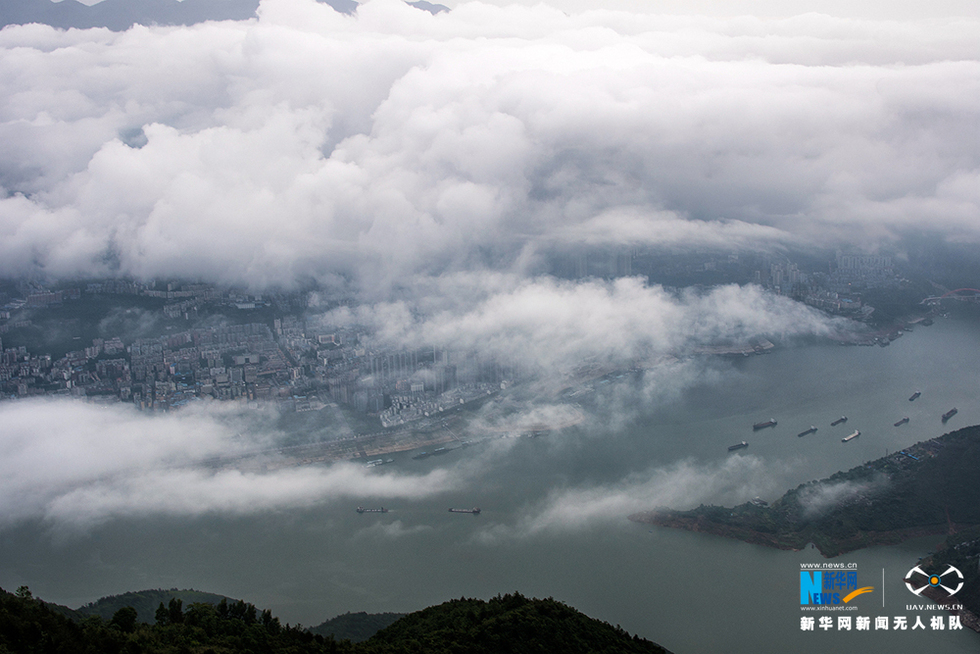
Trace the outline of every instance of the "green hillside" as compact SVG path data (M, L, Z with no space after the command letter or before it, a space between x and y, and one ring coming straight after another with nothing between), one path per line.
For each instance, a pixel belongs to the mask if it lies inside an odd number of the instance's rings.
M14 595L0 589L0 653L105 654L221 654L234 652L272 654L392 654L458 652L474 653L533 652L544 654L667 652L657 645L587 616L555 600L528 599L518 594L499 596L487 602L474 599L456 600L407 615L360 644L314 633L297 626L284 626L268 610L260 612L248 602L221 600L217 605L195 602L185 608L177 597L156 607L154 624L139 623L135 607L120 607L108 621L97 614L72 619L32 596L25 586Z
M314 627L310 628L310 632L324 636L331 636L338 640L348 639L354 642L361 642L369 638L379 631L406 615L402 613L391 613L369 614L365 612L343 614Z
M83 615L97 615L108 621L120 609L127 606L136 609L139 622L150 623L155 622L155 612L161 603L168 605L171 599L180 599L183 605L188 606L194 603L204 603L216 605L222 600L235 601L231 598L216 594L189 589L181 590L175 588L169 590L155 589L138 591L105 597L81 607L76 611Z
M487 654L560 653L564 654L639 653L666 653L665 649L653 642L630 635L622 629L589 617L554 599L528 599L516 593L496 597L488 601L462 598L410 614L381 631L365 643L368 652L387 653L405 652Z

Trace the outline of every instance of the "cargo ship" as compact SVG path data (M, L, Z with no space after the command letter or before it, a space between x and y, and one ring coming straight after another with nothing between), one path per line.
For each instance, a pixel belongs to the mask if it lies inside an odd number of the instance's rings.
M471 509L464 509L450 508L449 511L451 513L463 513L477 515L481 513L481 508L475 507Z
M913 401L917 399L917 398L921 396L921 392L919 391L915 391L909 399L909 401Z
M854 432L847 436L843 438L842 437L842 442L848 442L858 437L862 433L858 430L855 430Z
M948 421L953 416L958 413L958 409L954 408L947 412L942 415L942 422L944 423Z
M818 430L815 426L811 426L810 428L798 434L798 437L802 437L816 432Z
M356 508L356 512L360 514L367 513L387 513L388 509L383 507L377 508L365 508L360 506Z
M753 430L759 430L770 427L773 427L777 425L777 421L775 419L771 419L764 422L757 423L753 425Z
M424 459L430 457L434 453L426 452L428 451L424 451L414 456L411 459L418 460Z
M748 447L748 443L746 441L742 441L728 447L728 451L735 451L744 448Z
M898 427L909 422L910 421L909 417L903 417L902 419L895 423L894 424L895 427Z
M848 418L845 416L841 416L841 417L831 423L831 426L836 426L843 423L847 422Z

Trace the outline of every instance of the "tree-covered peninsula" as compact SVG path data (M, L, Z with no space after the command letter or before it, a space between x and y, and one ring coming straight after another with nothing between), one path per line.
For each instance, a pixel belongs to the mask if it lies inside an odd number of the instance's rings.
M783 549L801 549L812 543L827 557L878 544L892 544L917 535L954 533L967 527L980 525L980 486L977 482L980 465L980 425L958 430L818 481L809 482L789 491L770 505L758 499L732 508L702 505L690 511L661 509L630 515L633 521L710 533Z

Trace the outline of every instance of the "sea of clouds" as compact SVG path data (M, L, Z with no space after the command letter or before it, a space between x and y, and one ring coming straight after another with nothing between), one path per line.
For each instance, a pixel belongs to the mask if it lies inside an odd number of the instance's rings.
M638 279L563 281L547 275L546 254L582 247L642 248L656 252L769 252L842 247L889 252L917 233L964 244L980 241L980 22L973 18L840 18L815 12L785 17L687 15L464 2L434 16L397 0L369 0L348 17L312 0L263 0L255 19L178 27L135 27L125 32L8 25L0 38L0 276L189 278L262 290L314 282L358 296L360 303L325 314L324 324L369 326L378 342L401 347L421 343L488 353L541 375L567 373L584 360L614 367L633 360L659 361L709 343L773 336L825 335L839 325L807 307L749 285L676 293ZM415 498L463 483L451 473L370 475L346 466L258 473L207 470L196 462L239 447L232 416L205 409L150 420L126 409L30 402L0 407L5 522L33 518L91 525L116 514L259 510L354 494ZM569 506L585 516L640 507L636 495L655 496L676 477L737 485L752 469L688 471L683 465L606 488L550 497L537 524L566 521Z

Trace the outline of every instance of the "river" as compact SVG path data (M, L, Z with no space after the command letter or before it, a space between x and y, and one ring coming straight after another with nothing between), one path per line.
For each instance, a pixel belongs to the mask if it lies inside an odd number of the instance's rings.
M647 397L661 397L631 414L622 411L562 432L475 447L417 461L405 452L377 471L423 472L448 466L468 481L454 491L420 500L393 502L387 514L356 514L355 505L376 506L386 501L366 496L356 503L325 500L309 508L229 517L115 519L82 536L55 538L33 522L0 531L0 585L9 590L25 582L43 599L75 607L104 595L146 588L188 587L244 598L292 623L313 625L344 611L410 611L460 596L484 598L517 590L528 596L553 597L589 614L656 641L675 652L845 651L890 652L937 648L950 653L979 651L980 636L972 631L929 630L930 612L906 611L906 604L920 602L901 582L906 571L941 539L932 537L850 553L832 561L856 564L861 586L875 586L875 591L854 601L859 610L846 614L801 613L799 601L800 564L826 561L814 550L784 552L715 537L627 522L626 512L668 499L683 509L700 502L727 503L756 495L772 501L787 489L959 427L980 423L976 394L980 364L980 325L975 317L946 318L901 337L888 348L801 344L753 357L688 362L677 367L679 377L694 367L710 379L676 394L657 394L656 385L671 386L668 378L649 385ZM836 615L887 617L922 615L926 630L837 630ZM833 630L801 631L800 617L834 615ZM599 405L622 395L635 409L638 395L613 389L598 397ZM448 514L449 507L481 506L481 515ZM773 417L777 427L753 432L752 424ZM939 416L954 406L960 411L944 428ZM726 447L743 439L750 447L730 455ZM844 445L840 437L860 428L862 436ZM829 426L840 414L849 416L846 425ZM914 403L907 400L916 389L923 393ZM812 424L818 432L798 438ZM910 424L893 427L905 415Z

